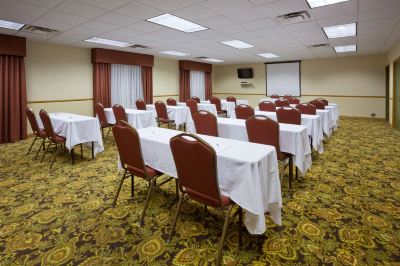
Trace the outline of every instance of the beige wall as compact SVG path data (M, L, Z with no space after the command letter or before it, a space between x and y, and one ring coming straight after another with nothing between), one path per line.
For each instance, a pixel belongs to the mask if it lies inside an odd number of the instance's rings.
M155 57L153 72L153 100L155 101L160 100L164 101L168 98L174 98L178 100L179 88L179 60L173 60L157 57Z
M303 60L301 64L301 73L302 101L307 101L319 96L322 96L330 101L340 104L340 111L341 115L354 116L360 116L369 117L373 112L379 117L384 117L385 113L385 62L386 60L384 56L359 56L357 57L344 57L329 59ZM266 81L265 72L265 64L261 63L255 64L225 65L215 67L214 70L215 75L213 87L214 94L221 97L225 97L229 95L234 95L239 98L248 99L251 105L257 105L259 101L265 94ZM249 80L250 85L241 85L240 81L237 77L236 69L241 67L249 67L253 68L254 78ZM356 97L341 97L343 96L358 96Z
M394 76L393 78L394 72L394 63L400 56L400 39L398 42L394 44L392 48L389 51L386 58L386 64L390 66L389 87L389 115L389 120L392 125L393 123L393 118L394 120L393 114L393 110L394 98L393 100L394 94Z

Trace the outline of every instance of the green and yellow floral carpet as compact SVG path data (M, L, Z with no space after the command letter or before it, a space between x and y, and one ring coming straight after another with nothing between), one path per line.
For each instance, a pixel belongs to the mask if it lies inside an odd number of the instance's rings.
M97 160L90 160L90 150L85 151L85 158L72 165L68 162L69 158L60 156L50 171L47 163L32 160L33 156L25 157L31 139L19 143L0 145L0 265L63 265L209 265L214 263L214 256L224 220L215 210L207 211L200 205L189 201L183 205L175 236L169 245L166 241L176 204L173 181L153 194L143 228L138 223L145 199L147 183L139 179L135 181L135 199L130 199L130 180L126 180L116 208L110 208L119 180L117 171L116 150L109 141L106 145L106 151L98 155ZM268 220L268 229L264 235L258 236L244 235L244 245L240 251L237 246L237 223L230 227L223 253L223 265L393 265L400 262L400 133L390 128L382 120L342 118L340 128L325 144L325 153L321 155L314 154L312 167L304 179L294 182L293 194L284 193L283 226L276 226ZM282 190L287 193L287 185Z

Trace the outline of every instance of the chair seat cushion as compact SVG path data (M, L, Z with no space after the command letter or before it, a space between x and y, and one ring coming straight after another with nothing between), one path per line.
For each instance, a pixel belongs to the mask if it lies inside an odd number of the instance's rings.
M66 139L63 137L59 135L55 134L55 139L54 137L55 142L60 143L65 143Z
M142 177L142 178L146 178L146 177L143 170L132 166L127 165L127 170L135 176ZM146 166L145 165L145 170L147 174L147 176L151 178L157 176L161 174L162 173L150 167Z
M158 118L158 121L161 123L173 123L173 120L171 120L163 118Z
M44 129L39 129L39 133L38 131L37 136L41 137L42 138L46 138L47 137L46 133Z
M207 195L192 189L188 188L189 187L184 187L184 190L190 197L191 198L201 203L205 204L209 206L215 207L226 206L232 203L230 197L225 196L220 194L221 202Z
M290 157L292 155L284 152L278 152L277 156L279 161L282 161Z

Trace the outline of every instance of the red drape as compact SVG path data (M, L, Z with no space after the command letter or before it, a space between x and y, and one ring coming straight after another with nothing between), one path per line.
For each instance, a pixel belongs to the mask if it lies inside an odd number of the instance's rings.
M181 102L186 102L190 97L190 70L182 70L181 68L180 73L180 81L179 100Z
M94 99L93 101L94 107L97 103L101 103L105 107L111 107L111 64L105 63L93 63L93 95Z
M153 101L153 84L152 71L152 67L142 66L141 69L142 80L143 88L144 100L147 104L151 104Z
M211 72L205 72L205 99L208 100L212 95L212 87Z
M3 143L14 142L26 138L26 124L27 122L25 110L27 105L26 86L24 58L23 56L4 55L0 55L0 144Z

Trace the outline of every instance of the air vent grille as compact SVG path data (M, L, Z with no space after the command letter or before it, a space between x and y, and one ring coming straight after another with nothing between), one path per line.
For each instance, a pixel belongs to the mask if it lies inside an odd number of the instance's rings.
M200 56L195 58L199 59L208 59L208 57L202 56Z
M53 35L59 32L58 30L51 29L37 26L31 25L26 25L20 30L22 31L31 33L35 34L46 35Z
M329 47L329 44L314 44L316 45L311 45L310 48L325 48Z
M130 47L128 48L139 49L148 49L151 47L139 44L134 44L127 47Z
M282 15L281 15L276 18L280 23L287 24L291 24L304 22L310 20L311 18L310 14L306 11L298 11L300 12L295 12Z

